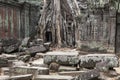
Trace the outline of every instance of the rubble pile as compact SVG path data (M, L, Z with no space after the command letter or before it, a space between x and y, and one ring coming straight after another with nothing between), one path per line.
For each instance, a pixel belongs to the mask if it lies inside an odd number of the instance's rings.
M107 54L109 53L103 54L84 54L80 52L81 51L66 49L68 50L50 50L50 43L42 43L44 42L40 39L36 39L32 41L31 42L30 38L26 38L22 41L17 40L13 40L11 39L10 41L6 40L5 41L3 40L0 44L0 54L1 52L0 59L0 80L111 80L114 78L115 80L119 80L120 73L118 70L120 69L119 66L119 58L114 54ZM19 42L19 46L17 45Z

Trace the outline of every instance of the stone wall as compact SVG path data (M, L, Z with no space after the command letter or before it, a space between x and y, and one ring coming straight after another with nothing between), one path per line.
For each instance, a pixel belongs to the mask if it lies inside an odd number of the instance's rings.
M25 2L21 2L13 0L0 0L0 20L1 18L0 27L0 39L9 38L18 38L20 39L31 36L34 32L34 35L36 35L36 31L34 30L36 30L35 26L37 25L38 19L40 15L39 7L40 9L39 5L36 5L31 3Z
M99 4L96 8L96 5L93 9L93 6L91 9L90 5L88 5L84 3L85 4L82 4L86 6L87 5L87 7L88 8L84 8L80 5L79 6L81 10L81 16L80 14L81 18L80 16L81 19L79 20L80 22L80 26L78 28L79 35L77 36L80 36L79 40L80 40L82 44L80 45L84 46L84 45L89 47L90 48L96 48L109 50L109 49L113 51L114 51L115 38L115 34L116 20L116 11L112 9L108 8L110 7L103 6L101 7ZM82 2L79 3L81 4ZM102 3L100 4L102 5Z

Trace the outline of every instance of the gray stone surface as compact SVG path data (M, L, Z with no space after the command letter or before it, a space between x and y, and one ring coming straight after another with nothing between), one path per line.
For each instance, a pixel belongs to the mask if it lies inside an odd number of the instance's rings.
M27 47L29 42L30 37L27 37L23 39L21 45L21 47Z
M22 74L20 75L27 74L33 74L33 76L40 75L48 75L49 73L49 69L48 68L40 67L34 67L22 66L18 66L20 67L15 67L12 69L13 73L14 74L18 75Z
M7 59L0 57L0 67L8 67L9 65L9 63Z
M49 70L56 72L58 72L60 65L54 62L52 62L49 66Z
M20 43L20 41L16 39L10 38L12 39L9 38L7 39L2 40L2 44L4 52L9 53L13 52L19 49Z
M19 60L26 62L30 60L31 56L29 55L22 55L24 56L19 56L18 59Z
M13 76L9 77L11 76L0 76L0 80L32 80L32 74L28 74L24 75Z
M27 74L25 75L21 75L9 77L11 78L8 80L32 80L32 74Z
M9 80L9 76L0 76L0 80Z
M107 62L105 61L109 62L108 61L110 62L106 65L109 67L118 67L119 65L118 57L114 54L89 54L87 55L80 55L79 59L80 61L80 65L81 67L94 68L96 65L96 63L101 62Z
M108 63L110 62L103 61L105 62L100 62L96 63L96 67L95 67L98 71L102 72L106 72L110 70L109 69Z
M49 67L45 64L44 63L44 62L42 58L35 60L31 62L30 62L32 66L41 67Z
M17 59L17 55L6 54L2 54L1 56L0 54L0 57L5 58L9 60L13 60Z
M87 71L63 71L58 73L59 75L63 75L66 76L64 75L71 76L75 77L80 75L81 74L85 73Z
M84 73L79 74L79 77L78 75L77 80L97 80L97 79L100 75L100 73L96 70L90 70L92 71L88 71Z
M45 54L43 53L37 53L36 56L40 58L43 58Z
M73 77L69 76L65 76L53 75L39 75L34 79L37 80L75 80Z
M34 46L27 49L26 52L32 54L42 52L46 52L47 50L44 45L39 45L41 46Z
M76 71L76 67L68 66L60 66L59 71Z
M76 51L68 51L64 52L60 51L55 51L53 52L49 52L44 55L44 63L46 64L50 64L51 62L55 62L59 64L66 65L72 65L77 64L79 60L78 61L79 57L78 58L79 53Z
M26 66L28 65L22 61L13 61L12 64L13 67Z

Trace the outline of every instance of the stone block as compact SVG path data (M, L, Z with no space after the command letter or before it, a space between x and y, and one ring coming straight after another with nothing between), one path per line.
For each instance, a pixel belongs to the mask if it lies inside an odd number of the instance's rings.
M7 59L0 57L0 67L8 67L9 65L9 63Z
M43 53L37 53L36 56L40 58L43 58L45 54Z
M30 60L31 56L29 55L22 55L24 56L19 56L18 59L19 60L26 62L28 62Z
M32 66L41 67L49 67L45 64L44 63L44 62L42 58L35 60L31 62L30 62Z
M57 73L60 75L65 75L63 76L67 75L65 76L71 76L75 77L80 75L81 74L85 73L87 71L64 71Z
M22 61L13 61L12 64L13 67L26 66L28 65Z
M4 51L4 52L9 53L11 53L19 49L20 44L21 42L19 40L11 38L12 39L6 39L2 40L2 44Z
M2 67L1 70L1 75L9 75L9 67Z
M13 74L19 75L28 74L33 74L33 76L40 75L48 75L49 73L49 69L48 68L40 67L32 67L24 66L20 66L18 67L14 67L12 70Z
M9 80L9 76L0 76L0 80Z
M100 75L100 73L96 70L90 70L92 71L88 71L80 74L79 75L76 80L97 80Z
M27 74L25 75L21 75L9 77L11 78L8 80L32 80L32 74Z
M60 66L59 69L59 71L76 71L76 67L68 66Z
M13 76L9 77L11 76L0 76L0 80L32 80L32 74L28 74L24 75Z
M65 52L59 51L55 51L53 52L49 52L44 55L44 62L45 64L49 64L53 62L55 62L62 65L73 65L77 64L79 60L78 61L79 57L78 58L79 54L77 51L69 51L71 52L67 51Z
M40 45L38 46L34 46L27 49L26 52L31 54L32 55L33 55L40 52L44 52L48 51L45 47L44 45Z
M34 79L37 80L75 80L73 77L69 76L65 76L53 75L39 75Z
M0 57L1 57L5 58L9 60L13 60L17 59L17 55L5 54L4 54L0 55Z
M80 55L79 57L80 63L80 67L94 68L96 65L96 63L101 62L108 62L108 61L110 62L106 65L109 67L118 67L119 65L118 57L114 54L90 54L86 55Z

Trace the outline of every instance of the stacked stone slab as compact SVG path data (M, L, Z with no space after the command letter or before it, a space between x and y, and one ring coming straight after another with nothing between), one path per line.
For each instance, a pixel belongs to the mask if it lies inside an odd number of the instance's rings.
M79 56L78 58L79 54L77 51L72 51L68 52L70 51L65 52L59 51L55 51L53 52L49 52L44 55L44 62L45 64L49 64L53 62L55 62L62 65L73 65L78 64L79 60Z
M37 76L35 80L75 80L73 77L69 76L65 76L53 75L41 75Z
M49 69L48 68L40 67L29 67L25 66L22 66L18 67L14 67L12 70L13 74L19 75L28 74L32 74L33 76L40 75L48 75L49 73Z
M25 75L13 76L9 77L11 76L0 76L0 80L32 80L32 75L31 74L27 74Z
M86 55L80 55L79 59L80 61L80 65L81 67L94 68L96 65L96 63L103 62L108 62L107 66L110 67L118 67L119 66L119 62L118 57L114 54L90 54Z
M83 74L87 72L88 71L63 71L58 73L60 74L58 75L65 75L63 76L67 75L65 76L71 76L75 77L81 75L79 74Z
M11 78L8 80L32 80L32 74L27 74L25 75L21 75L9 77Z
M8 67L9 65L9 63L7 59L0 57L0 67Z

